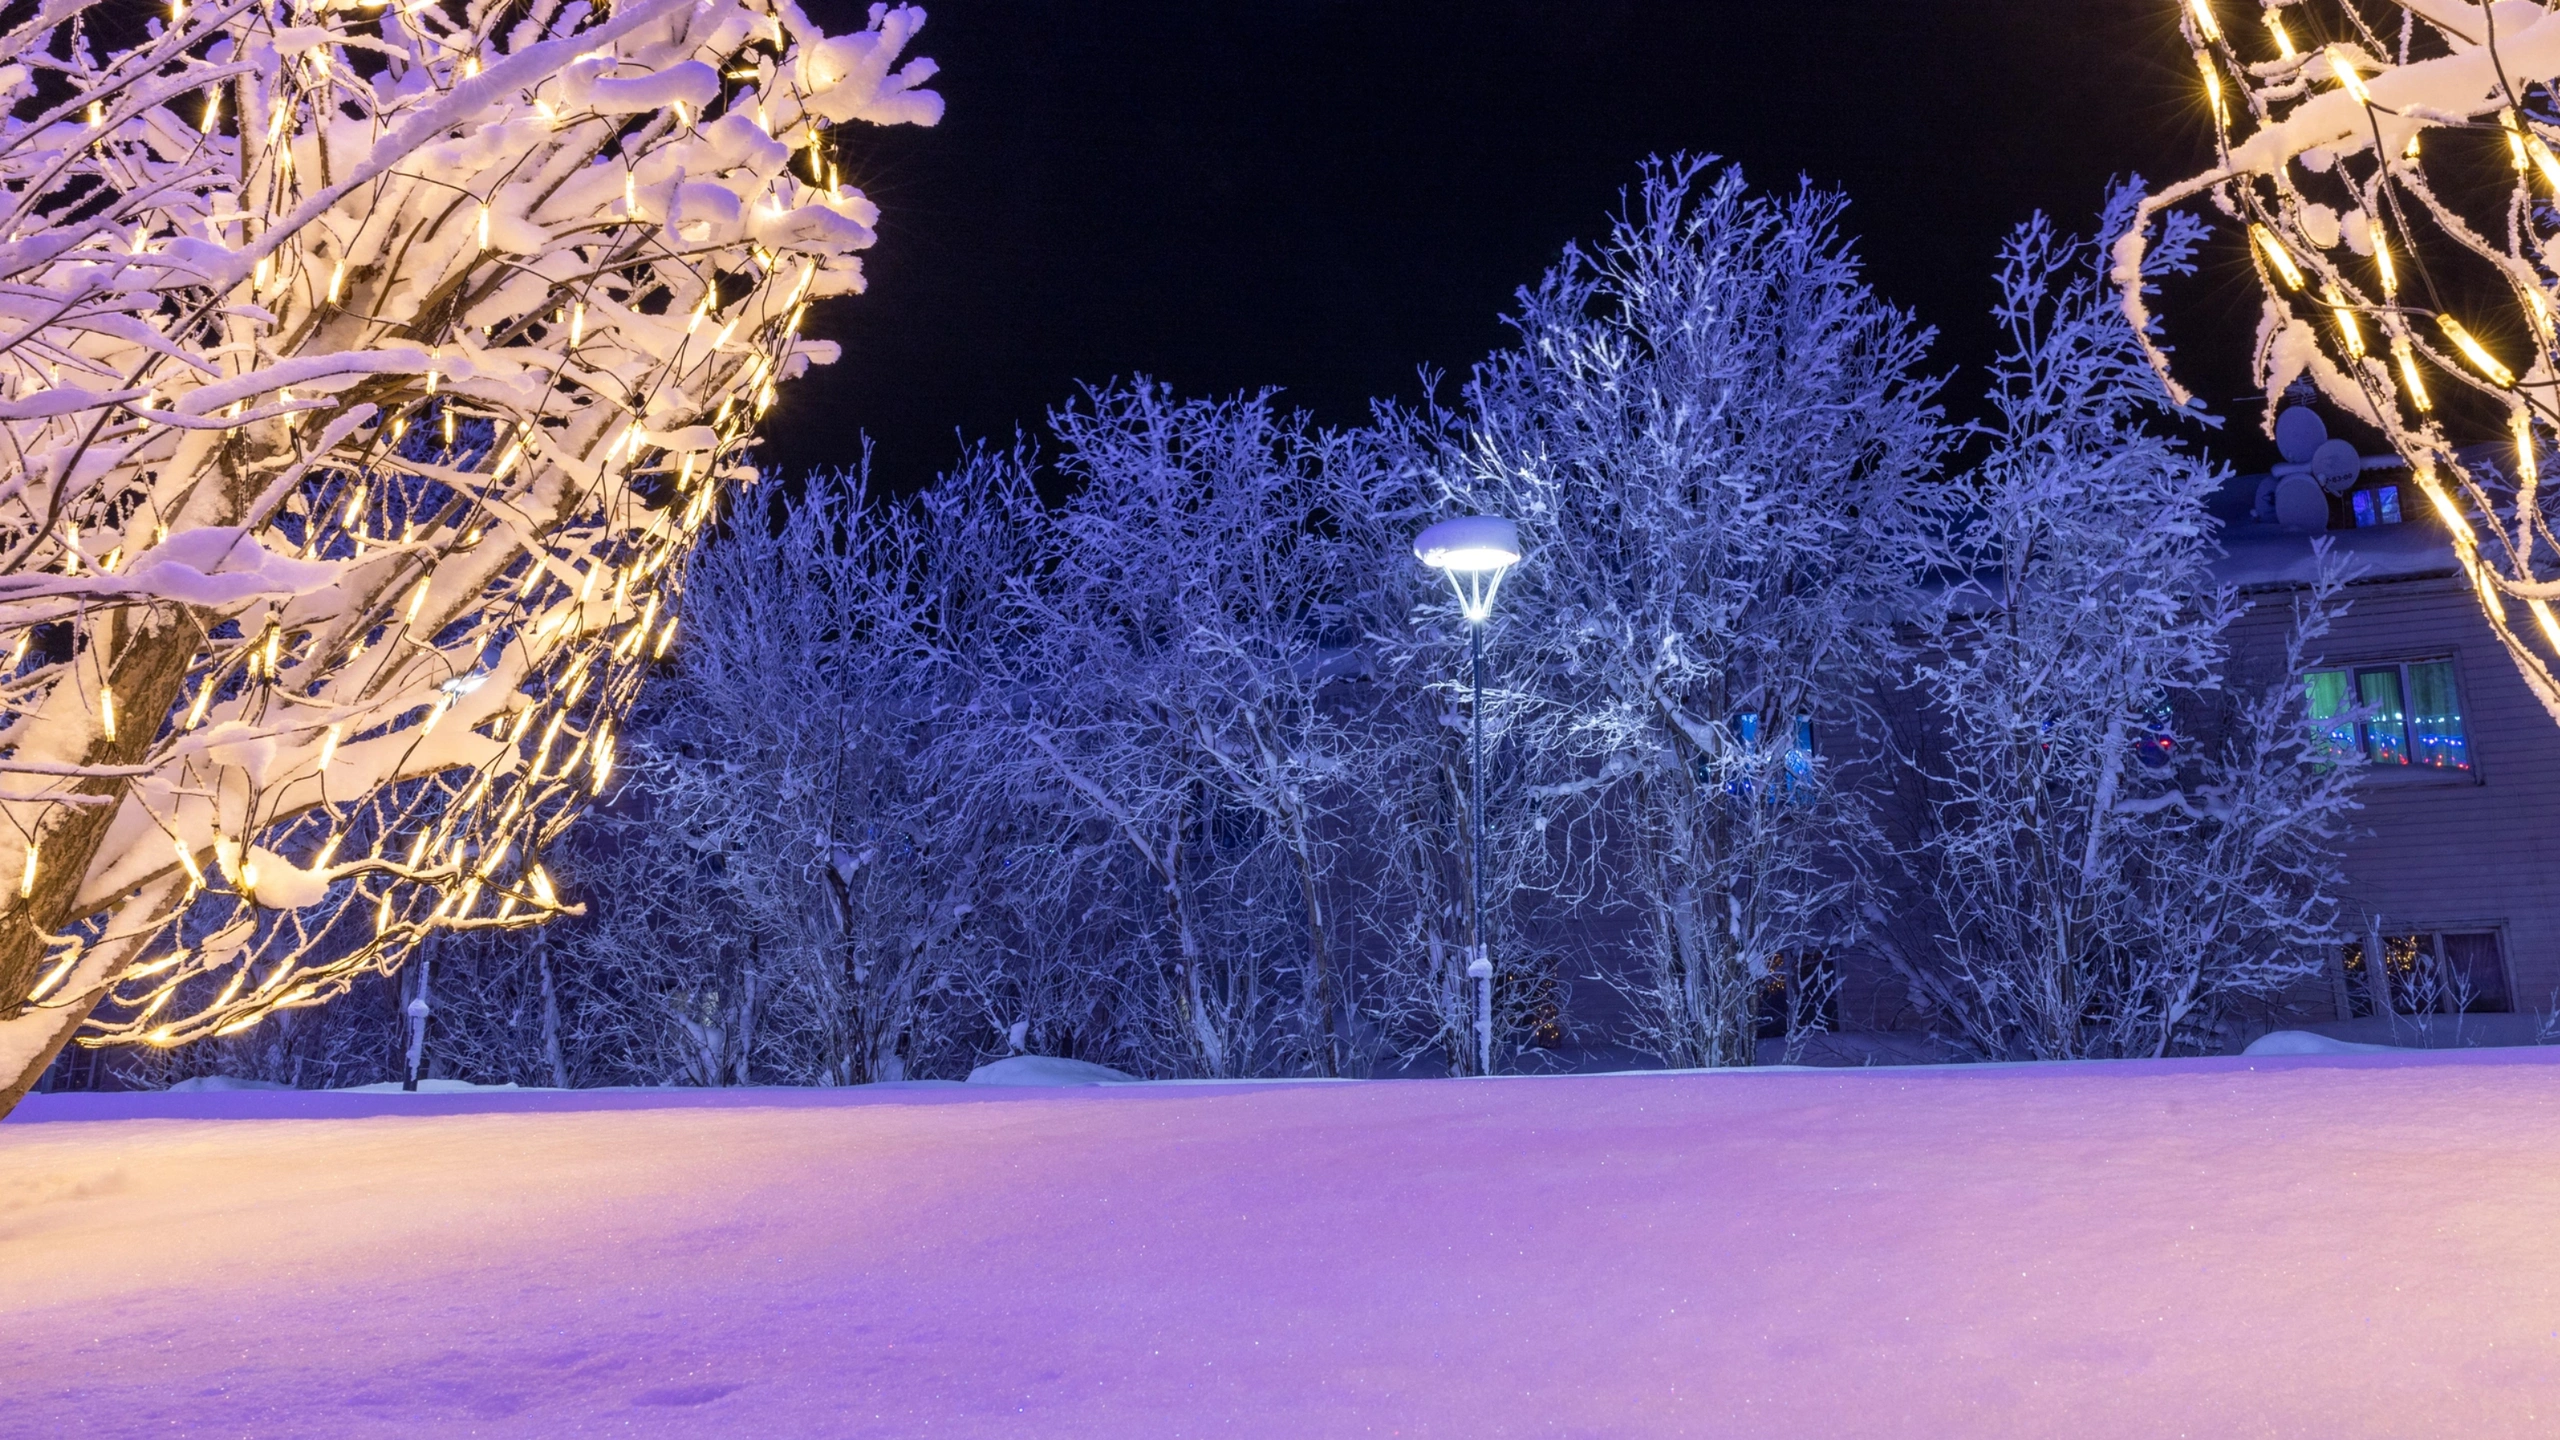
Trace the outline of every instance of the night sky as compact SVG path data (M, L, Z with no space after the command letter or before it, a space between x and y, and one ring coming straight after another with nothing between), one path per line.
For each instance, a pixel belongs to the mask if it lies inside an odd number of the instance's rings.
M1645 155L1688 149L1731 157L1762 187L1791 187L1799 175L1851 196L1850 222L1879 289L1938 328L1951 410L1973 413L1978 367L1993 353L1990 270L2003 232L2038 209L2088 225L2111 175L2184 176L2209 156L2195 77L2168 0L1945 0L1527 4L1501 0L1267 0L1253 4L1173 0L937 0L916 49L938 60L949 113L939 128L846 131L847 174L884 208L868 294L819 311L810 332L844 341L845 359L788 389L762 458L781 472L851 460L868 433L880 482L911 489L951 462L963 436L1010 437L1089 381L1146 372L1193 394L1273 387L1327 421L1357 421L1371 396L1419 397L1423 367L1457 375L1504 339L1499 316L1572 237L1596 235ZM2243 354L2257 291L2235 246L2224 247L2170 314L2190 382L2243 432L2212 447L2238 461L2260 461ZM812 4L830 29L860 24L853 4Z

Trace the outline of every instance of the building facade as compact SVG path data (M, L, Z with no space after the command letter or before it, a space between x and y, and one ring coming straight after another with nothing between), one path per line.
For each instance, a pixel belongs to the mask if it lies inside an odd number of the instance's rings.
M2549 820L2560 800L2560 724L2537 700L2486 623L2440 523L2395 470L2369 470L2334 501L2328 530L2280 523L2271 512L2265 477L2244 477L2225 490L2218 505L2225 528L2221 579L2239 589L2251 609L2234 634L2234 678L2262 676L2282 660L2285 637L2324 545L2350 568L2345 611L2315 647L2309 686L2315 716L2335 717L2328 743L2365 757L2354 836L2345 849L2345 900L2360 940L2344 946L2331 975L2288 999L2304 1020L2390 1019L2377 1013L2493 1015L2548 1016L2560 995L2560 843ZM2378 948L2390 984L2377 988L2366 958Z

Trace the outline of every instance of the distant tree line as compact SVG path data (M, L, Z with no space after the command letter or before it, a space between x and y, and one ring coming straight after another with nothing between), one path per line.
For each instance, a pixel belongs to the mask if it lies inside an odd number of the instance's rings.
M2214 468L2161 429L2177 418L2108 292L2101 246L2033 221L2004 250L1999 315L2011 337L1980 426L1947 419L1920 324L1867 287L1831 193L1755 194L1732 169L1686 159L1652 166L1619 221L1521 295L1512 340L1441 402L1327 430L1258 396L1187 400L1144 380L1095 388L1052 417L1049 443L981 448L919 496L874 494L858 473L812 475L785 500L745 508L690 569L674 653L628 728L619 789L558 854L561 886L589 912L530 936L449 940L373 994L138 1064L323 1085L396 1076L412 998L428 1000L428 1054L446 1075L532 1084L834 1084L959 1075L1014 1052L1069 1056L1152 1076L1443 1074L1477 1069L1469 958L1466 633L1446 586L1409 549L1424 524L1472 512L1516 519L1527 549L1486 633L1495 1069L1537 1068L1561 1045L1613 1045L1668 1065L1738 1065L1798 1052L1834 1015L1843 968L1862 963L1950 1059L2196 1053L2327 962L2353 761L2321 751L2297 678L2334 607L2335 575L2304 592L2279 663L2242 677L2230 661L2239 601L2212 581ZM2172 221L2149 250L2154 273L2187 265L2197 233Z

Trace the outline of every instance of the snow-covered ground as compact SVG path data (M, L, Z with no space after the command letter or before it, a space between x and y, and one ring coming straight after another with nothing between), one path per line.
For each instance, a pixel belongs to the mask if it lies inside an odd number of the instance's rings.
M2077 1065L1295 1085L732 1092L35 1096L0 1132L0 1434L130 1435L1286 1436L2529 1436L2560 1428L2560 1052L2525 1050Z

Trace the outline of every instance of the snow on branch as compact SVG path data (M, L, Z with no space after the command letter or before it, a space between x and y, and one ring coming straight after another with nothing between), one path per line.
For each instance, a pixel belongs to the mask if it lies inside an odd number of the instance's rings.
M861 33L826 36L789 0L357 3L173 1L141 26L80 0L38 8L0 36L0 534L0 900L0 1096L15 1096L85 1017L84 1043L176 1044L324 1000L438 932L524 926L570 908L540 864L545 849L614 772L617 719L669 643L688 551L729 490L756 478L744 456L780 384L836 351L797 336L811 302L859 291L876 208L841 176L836 126L937 121L930 60L899 61L924 12L875 4Z

